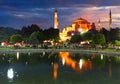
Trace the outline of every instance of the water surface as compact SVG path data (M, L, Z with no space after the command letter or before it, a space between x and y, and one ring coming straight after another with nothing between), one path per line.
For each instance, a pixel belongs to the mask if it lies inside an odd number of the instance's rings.
M17 52L16 54L11 54L1 53L0 56L0 84L120 84L120 56L116 56L116 55L113 56L101 54L88 54L65 52L58 52L60 53L50 52L32 53L21 53Z

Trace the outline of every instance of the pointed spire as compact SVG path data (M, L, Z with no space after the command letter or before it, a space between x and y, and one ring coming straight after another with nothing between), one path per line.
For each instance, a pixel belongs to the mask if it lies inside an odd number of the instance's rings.
M97 31L100 32L101 28L101 22L99 17L98 24Z
M111 29L112 23L112 18L111 9L109 12L109 31Z

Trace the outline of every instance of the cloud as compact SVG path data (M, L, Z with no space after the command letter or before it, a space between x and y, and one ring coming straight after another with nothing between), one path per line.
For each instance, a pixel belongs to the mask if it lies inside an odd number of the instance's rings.
M120 16L119 12L120 14L120 11L118 10L120 7L120 6L102 6L98 7L87 7L89 8L85 7L86 8L82 7L70 8L67 9L66 7L65 11L69 11L70 10L69 14L70 12L70 15L68 16L64 16L65 19L67 19L63 22L65 23L69 23L70 26L76 19L80 18L84 18L90 22L91 24L92 22L96 23L97 26L98 23L98 19L100 18L102 26L108 28L109 22L109 11L112 10L112 23L114 27L119 26L120 26L118 23L120 22L120 20L117 18L120 18L119 16Z
M97 24L99 17L103 26L108 27L109 10L111 9L112 13L112 15L113 25L118 26L119 26L120 18L119 20L120 13L119 15L120 11L118 10L120 7L120 0L2 0L0 3L0 11L1 15L0 16L3 18L3 22L0 22L0 24L8 24L10 22L9 24L13 25L15 24L11 22L13 22L17 21L19 25L21 24L23 26L26 24L36 23L37 24L44 26L44 28L50 27L53 26L53 14L55 9L57 8L58 10L59 15L60 27L61 29L66 26L71 25L76 19L80 18L84 18L90 22L90 23L94 22ZM7 22L5 21L9 21ZM9 17L9 20L8 19Z

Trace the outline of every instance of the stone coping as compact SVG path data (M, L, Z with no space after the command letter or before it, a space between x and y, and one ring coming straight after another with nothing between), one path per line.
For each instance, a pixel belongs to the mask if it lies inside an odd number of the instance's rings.
M90 53L103 54L107 54L116 55L120 56L120 51L114 52L116 51L113 51L109 52L111 51L99 50L90 50L86 49L88 50L82 49L10 49L6 50L0 50L0 53L18 53L16 52L25 53L30 53L28 52L32 53L45 52L68 52L81 53Z

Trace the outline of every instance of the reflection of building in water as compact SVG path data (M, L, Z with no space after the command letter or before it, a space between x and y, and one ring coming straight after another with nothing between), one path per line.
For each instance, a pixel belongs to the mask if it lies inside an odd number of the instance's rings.
M113 76L112 75L112 67L110 63L109 65L109 77Z
M58 75L58 63L55 63L54 65L54 69L53 73L54 79L56 79Z
M74 60L72 59L69 52L61 52L60 51L59 56L62 61L63 65L65 64L65 65L69 66L74 70L79 71L83 71L88 69L92 69L92 63L89 61L84 59L80 59L79 63L78 63ZM65 61L62 60L63 58L64 60Z
M92 68L92 62L84 59L80 59L80 61L78 62L72 59L70 55L70 52L60 52L59 55L59 59L62 60L62 64L70 67L74 70L80 72L82 72L89 69L91 70ZM56 63L54 64L54 68L53 75L54 79L56 79L58 75L58 66L59 68L58 63Z

